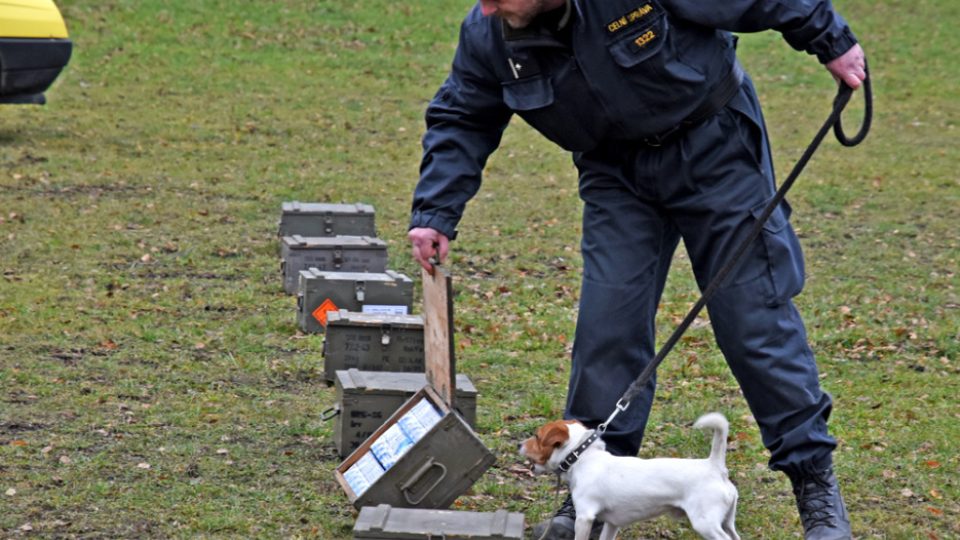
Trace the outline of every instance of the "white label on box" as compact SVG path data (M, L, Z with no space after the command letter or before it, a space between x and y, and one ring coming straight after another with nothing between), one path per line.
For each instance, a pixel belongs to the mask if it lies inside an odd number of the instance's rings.
M389 428L372 443L371 450L385 470L391 468L413 445L413 443L396 423Z
M408 315L408 308L404 305L373 305L367 304L362 306L362 313L368 314L391 315Z

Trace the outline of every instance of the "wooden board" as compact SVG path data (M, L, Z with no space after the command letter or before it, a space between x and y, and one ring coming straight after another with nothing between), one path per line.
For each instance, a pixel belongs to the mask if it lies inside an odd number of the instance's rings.
M452 279L446 269L439 265L434 265L432 274L426 270L422 270L424 310L423 308L424 328L424 350L427 381L451 409L455 407L455 364L453 334L454 329L453 318Z

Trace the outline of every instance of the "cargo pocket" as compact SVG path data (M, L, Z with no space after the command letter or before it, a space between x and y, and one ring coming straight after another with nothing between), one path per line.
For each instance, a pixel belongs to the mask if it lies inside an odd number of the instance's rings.
M667 36L668 26L666 17L661 14L652 22L624 34L608 45L610 53L617 64L624 68L634 68L657 54L662 48Z
M623 71L630 83L636 90L638 96L658 96L666 92L673 94L673 98L680 100L696 97L690 94L692 88L699 88L705 80L705 74L696 68L684 62L675 51L677 46L671 43L671 23L666 14L661 13L655 18L641 26L630 27L607 44L608 51L614 61Z
M769 307L774 307L784 303L801 292L804 282L804 266L802 250L797 237L789 223L791 208L784 200L772 213L762 229L761 238L766 251L768 272L773 287L764 300ZM759 218L769 201L765 201L750 210L755 219Z
M770 161L767 155L767 143L761 112L750 105L742 91L731 99L727 106L738 120L736 134L742 145L749 153L753 162L764 171L769 165Z

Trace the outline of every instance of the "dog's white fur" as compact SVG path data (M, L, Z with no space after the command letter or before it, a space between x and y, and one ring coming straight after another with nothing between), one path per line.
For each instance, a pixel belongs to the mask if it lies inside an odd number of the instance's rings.
M599 519L605 523L599 540L614 540L619 529L631 523L665 514L677 516L686 515L692 526L703 538L711 540L739 540L734 524L738 492L729 479L725 461L728 422L721 413L709 413L699 418L693 427L713 429L712 450L707 459L644 458L615 456L606 451L604 442L599 439L585 450L564 476L568 483L576 511L575 540L587 540L594 520ZM553 421L540 428L535 436L521 443L520 454L533 460L537 472L556 471L560 462L584 440L588 431L579 421Z

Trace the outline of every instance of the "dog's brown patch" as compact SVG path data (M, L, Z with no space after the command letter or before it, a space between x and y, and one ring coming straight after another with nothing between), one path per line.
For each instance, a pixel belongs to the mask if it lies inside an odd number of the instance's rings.
M539 428L535 436L528 439L523 443L525 455L539 465L544 465L549 459L552 453L569 439L569 432L568 425L577 421L571 420L559 420L547 423Z

